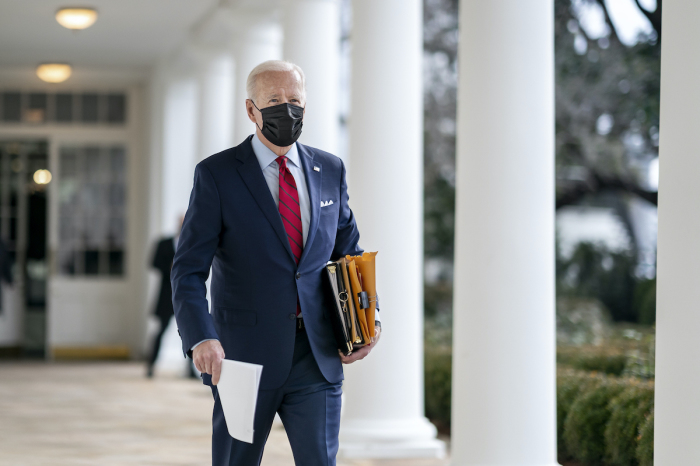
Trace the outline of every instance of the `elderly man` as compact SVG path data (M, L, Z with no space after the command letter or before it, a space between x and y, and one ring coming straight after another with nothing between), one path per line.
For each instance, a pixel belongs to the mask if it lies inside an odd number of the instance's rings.
M246 107L249 119L255 123L257 132L235 147L209 157L197 165L192 192L172 268L173 303L185 354L191 354L205 384L211 385L214 398L212 465L258 466L276 412L284 423L297 466L334 465L337 452L341 401L342 363L351 363L367 356L380 337L378 329L375 341L346 357L338 352L325 307L322 270L327 261L364 252L358 245L359 232L349 204L343 161L336 156L296 142L301 132L306 101L304 73L297 65L282 61L266 61L252 70L248 78ZM229 437L216 387L223 357L263 365L252 445ZM210 316L207 308L205 283L211 266L212 271Z

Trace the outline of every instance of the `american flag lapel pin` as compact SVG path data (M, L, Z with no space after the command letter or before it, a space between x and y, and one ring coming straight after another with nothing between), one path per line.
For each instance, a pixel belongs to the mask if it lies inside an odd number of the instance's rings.
M320 168L318 166L314 166L314 171L320 172Z

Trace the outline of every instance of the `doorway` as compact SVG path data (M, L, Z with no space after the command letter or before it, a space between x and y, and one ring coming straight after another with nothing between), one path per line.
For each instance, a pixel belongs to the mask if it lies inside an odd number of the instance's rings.
M28 357L44 358L46 353L46 322L48 262L47 250L48 200L48 186L52 178L48 168L48 142L44 140L0 140L0 238L7 252L6 256L10 266L11 283L3 282L0 308L0 351L5 354Z

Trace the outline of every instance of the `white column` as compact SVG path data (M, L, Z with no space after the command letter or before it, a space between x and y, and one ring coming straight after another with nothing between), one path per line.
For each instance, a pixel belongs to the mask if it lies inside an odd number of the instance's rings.
M197 129L198 91L197 82L194 77L173 77L167 85L164 106L165 110L164 115L162 176L161 210L162 231L173 234L176 230L178 218L186 212L193 181L194 168L197 161Z
M239 145L248 135L255 133L255 124L248 119L244 102L247 98L246 83L248 75L253 68L264 61L272 59L280 59L282 54L282 32L280 26L274 22L265 14L242 12L234 12L234 19L237 33L234 40L235 70L234 131L233 145Z
M283 16L284 41L283 58L300 66L305 71L307 98L303 130L299 142L336 154L338 149L339 113L338 104L339 82L339 55L340 29L338 0L291 0L286 2Z
M365 359L345 367L345 403L340 435L340 454L345 457L382 457L443 456L444 444L436 439L436 428L424 417L423 364L423 243L422 76L421 67L422 45L422 4L420 0L355 0L353 4L352 111L350 126L350 163L349 186L350 204L356 216L361 235L360 244L367 251L379 250L377 277L382 321L385 331L376 349Z
M199 102L198 137L198 150L197 159L201 160L211 155L233 146L234 110L234 95L235 89L234 64L232 54L224 52L207 52L202 60L200 72L198 76Z
M522 2L515 0L461 0L460 10L458 119L453 344L452 439L452 465L525 465L556 466L555 353L555 250L553 12L552 0Z
M654 447L654 464L665 465L700 464L700 446L696 440L700 435L700 399L697 388L700 381L700 348L696 331L700 326L700 239L700 215L697 208L700 197L700 165L698 131L700 124L700 90L697 85L697 76L700 71L700 31L696 28L700 18L700 5L696 2L664 2L661 79L659 219L658 228L656 384Z

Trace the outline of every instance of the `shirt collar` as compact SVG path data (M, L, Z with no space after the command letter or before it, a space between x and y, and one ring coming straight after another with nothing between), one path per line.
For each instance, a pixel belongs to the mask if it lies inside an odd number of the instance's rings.
M254 152L262 170L265 170L270 164L276 160L278 156L266 146L262 142L255 132L251 141ZM289 162L293 163L296 167L300 167L299 153L298 152L296 143L293 143L286 155Z

